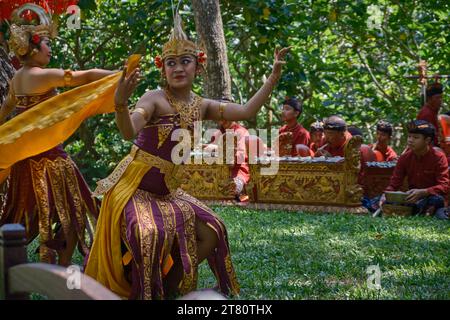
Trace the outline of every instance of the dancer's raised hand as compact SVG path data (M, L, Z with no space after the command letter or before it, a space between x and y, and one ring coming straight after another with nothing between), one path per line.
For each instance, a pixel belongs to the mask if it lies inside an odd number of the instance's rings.
M128 100L136 88L139 82L140 78L140 71L139 67L134 70L127 76L127 66L126 64L121 77L119 80L118 86L115 92L115 102L116 106L121 106L126 105Z
M293 46L288 46L290 47L285 47L280 50L277 48L275 49L274 58L274 62L273 66L272 75L277 81L280 77L282 72L282 67L286 62L284 59L292 47Z

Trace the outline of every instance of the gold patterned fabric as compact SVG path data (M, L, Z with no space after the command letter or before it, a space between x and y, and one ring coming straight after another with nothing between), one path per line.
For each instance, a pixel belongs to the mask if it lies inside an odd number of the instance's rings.
M46 100L56 95L57 93L55 89L52 89L47 92L41 94L27 95L15 95L16 104L16 108L21 109L28 109L36 105L41 102Z
M164 296L162 284L164 275L162 271L163 262L166 261L171 252L175 241L182 251L189 253L181 259L184 266L184 273L180 292L184 294L196 289L197 281L197 260L195 226L195 213L190 203L182 198L185 193L180 189L173 194L166 197L159 197L138 189L131 199L131 205L135 213L136 221L130 229L136 230L123 240L127 241L127 246L133 252L133 243L138 244L141 257L137 259L143 267L142 288L142 299L160 298ZM162 268L154 268L158 264ZM126 222L132 226L133 222ZM138 256L135 251L133 256Z
M170 124L171 132L183 126L190 130L199 115L198 111L174 107L178 113L170 117L166 115L141 130L129 155L122 160L110 176L99 182L95 194L104 194L94 241L85 272L111 290L122 297L130 299L164 299L166 295L163 285L167 267L166 261L173 259L174 263L182 267L182 280L178 288L182 295L197 288L198 269L196 221L202 221L216 233L219 243L216 249L208 258L208 262L218 281L218 287L225 294L239 294L239 286L231 260L227 233L224 223L205 205L179 188L185 165L176 165L170 161L170 154L177 142L160 136L160 126ZM192 99L191 107L197 109L200 99ZM185 112L183 125L181 112ZM130 262L132 270L130 278ZM150 141L152 145L144 143Z
M106 178L97 182L97 187L94 193L95 196L99 196L106 193L116 185L129 166L134 161L138 161L150 168L155 167L159 169L161 173L165 174L164 178L169 190L174 191L180 186L181 182L180 177L183 175L182 170L182 166L174 164L157 156L144 151L133 145L129 154L124 158L110 175Z
M39 250L41 262L56 263L56 251L64 249L64 242L74 230L83 253L87 255L89 246L86 242L87 213L97 218L97 207L94 199L90 196L90 192L78 169L71 159L62 153L58 157L48 152L48 156L38 156L24 160L13 166L10 177L10 183L6 195L5 205L1 214L0 225L7 223L20 223L25 226L29 241L33 240L39 233L40 239L40 245ZM61 227L55 230L55 224Z

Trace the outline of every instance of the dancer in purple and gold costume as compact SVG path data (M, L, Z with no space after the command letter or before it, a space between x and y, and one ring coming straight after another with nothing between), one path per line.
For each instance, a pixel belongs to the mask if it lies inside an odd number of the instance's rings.
M179 188L179 178L183 165L174 164L174 155L180 146L170 138L177 129L192 131L195 122L204 119L237 121L253 117L268 98L281 75L283 60L290 48L275 51L275 60L272 74L257 93L244 106L201 98L192 92L193 82L204 66L206 55L192 42L188 40L181 26L181 18L176 14L174 29L169 40L163 47L162 56L154 59L167 83L166 89L149 91L140 99L131 115L127 107L127 101L138 82L139 70L133 71L128 77L124 75L120 81L116 93L116 122L124 138L129 139L136 137L131 153L121 162L109 177L99 182L97 193L104 195L93 246L86 267L86 273L122 297L132 299L162 299L195 290L197 286L198 265L206 258L218 281L218 288L225 294L239 294L239 287L232 262L227 233L224 223L205 205Z

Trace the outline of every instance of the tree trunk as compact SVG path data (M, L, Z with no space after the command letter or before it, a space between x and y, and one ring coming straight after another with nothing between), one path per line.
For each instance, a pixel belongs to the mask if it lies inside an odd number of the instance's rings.
M219 0L192 0L193 9L195 17L196 27L197 32L200 38L200 44L206 49L207 59L207 71L206 69L204 88L206 97L217 100L225 98L231 100L231 80L228 66L227 51L220 9Z

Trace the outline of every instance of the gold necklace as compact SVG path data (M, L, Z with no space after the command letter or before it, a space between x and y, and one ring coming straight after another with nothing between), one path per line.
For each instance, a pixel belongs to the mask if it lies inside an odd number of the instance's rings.
M181 128L186 129L193 129L194 122L200 120L200 105L202 98L195 94L191 92L191 102L187 103L176 99L168 89L165 89L165 92L167 99L170 104L176 111L180 116L180 124Z

